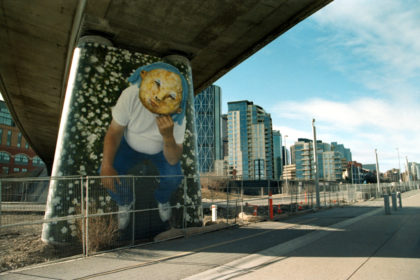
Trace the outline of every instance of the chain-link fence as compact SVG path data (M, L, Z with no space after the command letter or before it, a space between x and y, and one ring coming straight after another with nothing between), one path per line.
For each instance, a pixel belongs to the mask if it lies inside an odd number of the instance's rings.
M230 223L236 223L246 220L252 220L255 216L261 219L266 219L288 213L294 213L310 209L316 208L316 185L314 181L306 181L284 180L280 181L270 180L229 180L229 178L211 176L213 177L201 177L202 193L202 203L204 215L204 222L214 222L215 218L219 221ZM412 182L389 183L375 184L344 184L332 181L318 181L319 197L319 203L320 207L329 207L349 205L358 201L367 200L380 197L393 192L403 192L420 188L420 181Z
M162 210L156 199L156 191L162 178L154 176L84 177L75 177L11 179L0 179L0 247L2 252L1 259L20 243L29 248L37 246L40 253L50 253L44 259L78 255L86 256L94 253L153 241L155 236L172 228L185 229L188 209L193 208L203 226L224 222L230 224L234 224L259 218L266 219L280 217L286 213L295 213L316 207L316 183L311 181L235 180L225 177L200 177L201 191L201 205L193 205L190 198L186 197L189 178L183 178L177 193L173 195L166 208ZM318 185L320 207L342 206L363 200L375 198L398 191L403 192L420 188L420 181L412 182L359 185L320 181ZM110 189L105 188L106 180L118 185L118 197ZM56 197L48 196L51 186L57 187ZM47 244L49 249L45 249L41 244ZM166 213L167 217L162 217L162 213Z

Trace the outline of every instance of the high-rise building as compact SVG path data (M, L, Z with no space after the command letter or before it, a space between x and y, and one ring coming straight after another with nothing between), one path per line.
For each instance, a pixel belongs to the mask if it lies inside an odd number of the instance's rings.
M346 167L345 165L343 168L342 153L332 150L331 144L324 143L320 140L317 140L317 152L318 174L319 179L331 181L337 181L342 179L342 174ZM315 180L315 168L313 148L313 140L303 138L299 138L291 148L291 152L292 164L296 164L296 179L305 180Z
M274 169L274 179L280 179L282 174L283 167L282 154L282 136L280 132L280 131L273 130L273 149Z
M346 148L345 148L343 144L339 144L336 142L331 142L331 150L339 152L343 155L341 156L346 159L346 162L351 162L352 160L352 155L350 149Z
M18 173L25 176L39 176L42 171L47 171L44 162L35 153L26 141L18 128L15 124L9 111L4 101L0 101L0 168L1 176L13 176Z
M314 170L315 171L314 165L313 150L313 141L308 139L302 138L298 138L298 140L295 144L291 146L291 163L296 165L296 179L307 180L311 180L315 178Z
M227 114L222 114L222 136L223 154L223 158L228 157L228 135L227 122L228 118Z
M199 172L205 173L214 171L214 161L223 159L222 125L221 110L221 90L219 86L212 85L197 95L194 102L195 104L196 128L197 136L198 160Z
M282 146L282 165L284 166L290 164L290 153L286 146Z
M273 146L272 123L270 114L265 112L262 107L255 105L251 101L243 100L245 101L228 102L228 121L229 157L228 161L229 165L229 169L236 173L236 176L241 176L245 179L269 179L273 178Z
M419 180L420 178L420 165L418 163L414 162L410 162L408 163L410 172L410 176L412 180Z

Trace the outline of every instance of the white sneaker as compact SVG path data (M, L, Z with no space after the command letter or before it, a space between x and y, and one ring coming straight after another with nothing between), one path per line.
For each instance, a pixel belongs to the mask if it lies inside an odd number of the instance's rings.
M163 203L159 203L158 201L158 204L159 214L162 221L165 222L169 220L171 216L172 212L172 210L169 202Z
M126 228L129 223L130 219L130 213L129 211L131 210L133 203L131 203L127 205L119 205L118 207L118 211L123 213L118 213L118 225L120 230L122 230Z

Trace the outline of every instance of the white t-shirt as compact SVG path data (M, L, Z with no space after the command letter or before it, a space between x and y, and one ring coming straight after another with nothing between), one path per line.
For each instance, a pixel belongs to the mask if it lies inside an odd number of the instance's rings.
M113 120L117 122L120 125L126 127L124 134L126 140L130 147L139 152L147 154L155 154L161 152L163 149L163 139L157 126L156 119L157 115L145 108L138 97L139 89L136 85L132 85L123 91L116 104L112 109ZM177 144L182 144L184 140L185 128L186 121L184 116L182 124L174 123L174 137Z

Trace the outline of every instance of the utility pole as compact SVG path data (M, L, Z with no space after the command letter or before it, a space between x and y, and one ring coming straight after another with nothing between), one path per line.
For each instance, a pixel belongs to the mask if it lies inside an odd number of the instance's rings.
M377 180L377 191L379 195L380 192L380 182L379 167L378 160L377 149L375 149L376 162L376 166ZM377 196L378 198L378 195Z
M285 150L285 165L288 165L287 147L286 143L286 139L288 136L289 135L284 135L284 139L285 145L284 144ZM288 192L288 179L286 175L285 177L284 166L283 169L283 175L285 178L286 187L285 185L285 191Z
M407 171L409 186L411 182L410 168L407 156L406 157L406 164L407 168L406 166Z
M399 168L399 180L400 184L402 182L401 171L400 156L399 152L399 148L395 148L397 149L398 156Z
M320 201L319 182L319 173L317 153L317 145L316 134L315 119L312 120L313 135L314 139L313 140L314 160L315 175L315 179L316 199L316 207L319 208L320 208Z

